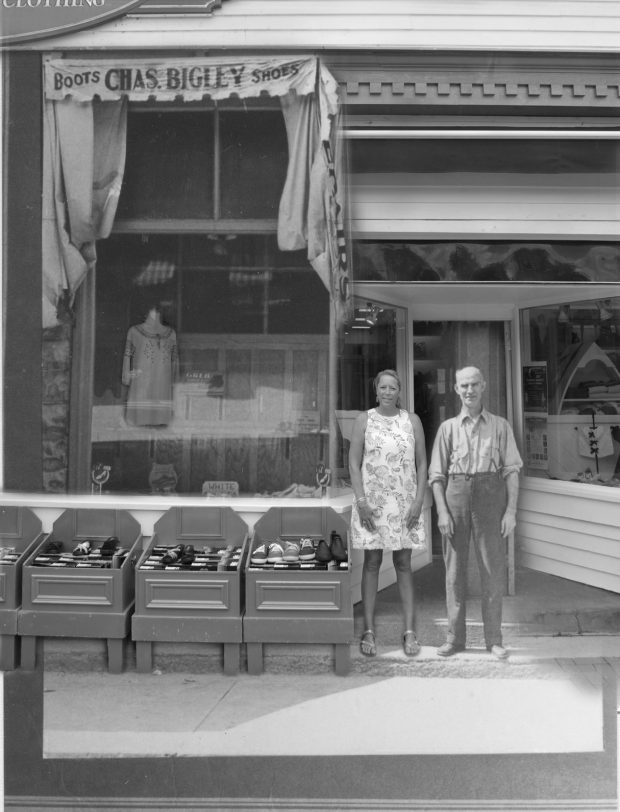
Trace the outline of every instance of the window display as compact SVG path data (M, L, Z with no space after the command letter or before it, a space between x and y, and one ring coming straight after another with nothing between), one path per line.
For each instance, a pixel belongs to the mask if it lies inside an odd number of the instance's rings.
M214 240L211 235L151 235L112 235L99 249L92 407L88 420L91 443L91 471L105 467L109 475L102 487L102 493L270 495L293 489L296 496L321 495L316 479L317 466L327 461L328 411L327 362L329 326L328 294L317 275L309 266L304 252L279 252L273 235L232 235Z
M522 312L522 372L526 471L527 475L620 487L620 297L604 299L530 308Z

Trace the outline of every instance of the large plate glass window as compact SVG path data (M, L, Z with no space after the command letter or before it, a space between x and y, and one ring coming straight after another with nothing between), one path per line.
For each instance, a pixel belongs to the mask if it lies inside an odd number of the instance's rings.
M620 296L527 308L521 312L523 409L525 472L528 476L620 487Z
M99 244L94 295L95 324L92 368L83 370L93 394L81 403L75 416L90 438L88 465L74 459L76 489L116 493L269 494L312 495L316 490L317 465L327 460L329 295L303 252L281 252L276 245L275 225L287 164L287 144L281 110L274 104L271 109L130 109L128 126L127 165L114 233Z

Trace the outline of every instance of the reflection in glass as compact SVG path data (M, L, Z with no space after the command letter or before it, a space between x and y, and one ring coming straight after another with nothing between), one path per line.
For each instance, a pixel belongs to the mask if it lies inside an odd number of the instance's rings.
M353 244L353 260L356 278L360 281L473 282L620 282L620 247L616 244L529 243L499 242L438 242L402 241L398 242L357 240Z
M176 492L197 494L218 492L225 481L231 492L248 495L280 493L295 486L291 495L313 496L316 489L316 465L326 461L328 428L327 362L329 327L329 295L302 252L279 253L274 236L233 234L218 235L116 235L101 244L97 272L97 307L92 414L84 416L91 433L91 466L109 466L105 492L142 493Z

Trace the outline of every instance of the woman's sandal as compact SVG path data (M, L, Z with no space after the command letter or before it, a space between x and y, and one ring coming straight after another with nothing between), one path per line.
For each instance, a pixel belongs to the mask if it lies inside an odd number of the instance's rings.
M412 630L406 630L403 635L403 650L406 656L413 657L420 653L420 646L416 638L415 632Z
M363 631L360 643L360 649L362 653L367 656L375 656L376 654L375 632L371 629Z

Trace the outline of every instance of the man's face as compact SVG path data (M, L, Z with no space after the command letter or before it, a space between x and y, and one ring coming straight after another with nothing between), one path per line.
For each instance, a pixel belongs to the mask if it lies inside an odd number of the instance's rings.
M482 397L486 384L478 370L473 368L467 368L462 370L458 373L456 378L455 389L461 400L463 407L472 412L479 412L482 408Z

